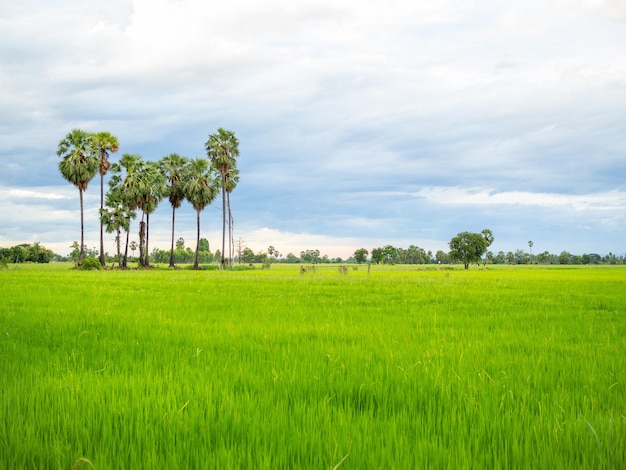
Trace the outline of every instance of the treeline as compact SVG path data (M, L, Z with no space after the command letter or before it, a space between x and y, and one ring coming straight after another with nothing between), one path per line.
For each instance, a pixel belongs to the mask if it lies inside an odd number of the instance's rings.
M24 243L8 248L4 248L0 247L0 264L6 266L7 263L23 263L27 262L32 263L48 263L58 259L57 255L51 250L45 248L37 242L30 244Z

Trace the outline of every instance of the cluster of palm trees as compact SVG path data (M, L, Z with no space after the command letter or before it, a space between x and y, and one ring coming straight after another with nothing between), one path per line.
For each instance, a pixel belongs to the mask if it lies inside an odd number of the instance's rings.
M219 128L216 133L210 135L205 145L207 158L190 159L174 153L166 156L157 162L147 161L137 154L124 154L117 163L110 164L109 155L119 150L119 140L108 132L91 133L78 129L71 130L59 144L57 154L60 158L59 170L63 177L78 188L80 199L81 227L81 239L78 266L82 265L84 258L84 221L83 194L91 180L100 173L100 264L105 265L103 231L116 234L116 243L118 266L122 268L127 266L130 228L132 220L141 212L139 227L139 264L144 267L149 267L149 216L166 197L172 206L172 240L170 254L170 267L174 267L175 212L186 199L197 212L197 235L194 268L198 269L198 252L200 237L200 215L204 208L215 200L221 189L223 230L220 267L232 266L234 249L233 242L233 220L230 205L230 195L240 179L235 161L239 155L238 140L232 131ZM111 175L106 196L104 192L104 176L110 171ZM126 234L125 250L122 257L122 231ZM226 258L226 226L228 226L228 258Z

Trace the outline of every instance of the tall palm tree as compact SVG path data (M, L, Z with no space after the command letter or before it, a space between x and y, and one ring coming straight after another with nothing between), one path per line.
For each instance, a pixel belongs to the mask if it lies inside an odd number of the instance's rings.
M236 167L236 159L239 155L239 150L238 148L239 142L234 133L234 132L226 130L222 128L218 128L217 132L210 135L205 145L206 151L212 165L220 175L221 185L220 183L222 198L222 214L223 228L221 258L221 267L223 270L225 263L225 248L226 226L226 200L227 176L231 170Z
M208 160L201 158L195 158L189 163L187 177L184 186L185 197L191 204L197 212L197 233L194 269L199 269L198 261L199 257L200 229L200 213L208 205L213 202L217 195L218 190L212 173L213 169Z
M174 153L167 156L163 157L159 163L159 167L161 172L166 178L168 185L166 189L166 194L172 207L171 249L170 256L169 267L174 267L175 216L175 210L181 206L185 197L184 190L184 183L185 169L189 162L189 159Z
M88 132L78 129L74 129L68 133L66 137L59 142L57 154L61 159L58 166L60 172L64 178L78 188L80 200L81 228L81 239L78 266L82 266L84 255L84 216L83 193L87 188L89 183L94 177L98 171L99 163L99 159L90 134Z
M111 165L108 154L117 152L119 149L119 143L117 138L108 132L98 132L93 135L94 144L100 156L99 168L100 178L100 211L102 212L104 205L104 177L108 171ZM105 261L103 235L103 223L101 219L100 226L100 254L99 256L101 265L105 266Z

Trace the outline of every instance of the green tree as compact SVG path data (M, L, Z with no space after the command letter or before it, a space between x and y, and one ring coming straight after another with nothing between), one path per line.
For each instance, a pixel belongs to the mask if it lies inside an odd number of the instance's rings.
M60 141L58 147L57 154L61 159L58 166L60 172L64 178L78 188L80 201L81 234L80 251L77 265L81 267L84 257L84 213L83 194L86 190L90 181L94 178L99 168L99 159L91 134L79 129L74 129L67 134L65 138Z
M236 168L236 160L239 155L239 142L234 133L219 127L217 132L210 135L205 145L208 157L213 167L220 174L220 186L222 197L222 215L223 229L221 255L221 260L220 265L222 269L225 267L225 251L226 229L227 216L226 209L227 201L226 194L228 187L228 177L232 169Z
M194 269L199 269L198 258L200 242L200 213L205 207L213 202L217 195L218 189L212 174L213 169L210 165L208 160L201 158L196 158L189 163L189 173L184 186L185 197L189 201L196 211L197 215L197 233Z
M185 242L183 238L181 237L179 237L176 242L176 250L184 250L185 246Z
M364 263L367 259L369 252L366 248L360 248L354 251L354 257L357 263L360 264Z
M571 256L567 251L562 251L560 255L559 256L559 263L562 265L570 264Z
M144 256L140 263L143 267L149 267L149 217L156 209L160 201L164 198L166 191L166 180L162 173L159 171L158 164L151 162L146 162L141 169L141 177L143 180L143 193L140 202L140 207L142 211L142 223L140 224L140 253L141 251L141 243L142 231L144 236ZM145 226L143 223L144 214L145 216Z
M371 262L375 264L379 264L384 261L385 255L383 248L378 247L380 248L376 248L372 249L371 256Z
M166 194L172 207L171 247L169 262L170 267L175 267L174 258L175 221L175 210L180 207L185 197L184 188L186 168L189 163L189 159L174 153L160 159L159 166L161 172L165 177L167 181Z
M109 191L117 191L122 195L124 203L128 206L128 210L134 213L139 207L141 203L144 191L143 187L145 183L142 178L141 169L145 163L140 155L133 154L123 154L118 163L112 164L111 169L112 176L109 182ZM127 267L129 240L130 231L128 231L126 239L125 248L122 266ZM141 245L140 258L143 257L143 245Z
M110 153L116 153L119 149L119 140L108 132L98 132L93 135L93 143L99 155L100 193L100 212L102 213L104 206L104 177L108 171L111 165L109 158ZM101 265L105 266L106 262L104 252L103 229L103 223L101 219L100 226L100 247L99 260Z
M453 237L449 243L450 250L449 254L451 259L463 262L465 269L469 269L469 264L473 262L479 263L484 253L486 252L488 245L483 233L460 232L456 237Z
M116 232L115 240L118 264L118 268L122 268L121 243L121 231L124 230L128 235L130 228L131 219L135 217L136 213L130 210L124 199L123 194L118 191L108 191L106 197L106 206L101 210L100 217L101 224L105 226L107 233Z

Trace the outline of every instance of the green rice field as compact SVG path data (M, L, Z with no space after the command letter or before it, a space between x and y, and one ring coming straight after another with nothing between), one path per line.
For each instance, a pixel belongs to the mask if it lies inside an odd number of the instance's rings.
M461 469L465 468L626 469L626 267L472 267L469 272L457 267L420 266L349 267L346 275L333 266L320 266L301 275L299 265L273 265L270 270L206 271L156 269L143 271L75 271L65 264L9 266L0 273L0 469L195 469L199 468L294 469Z

